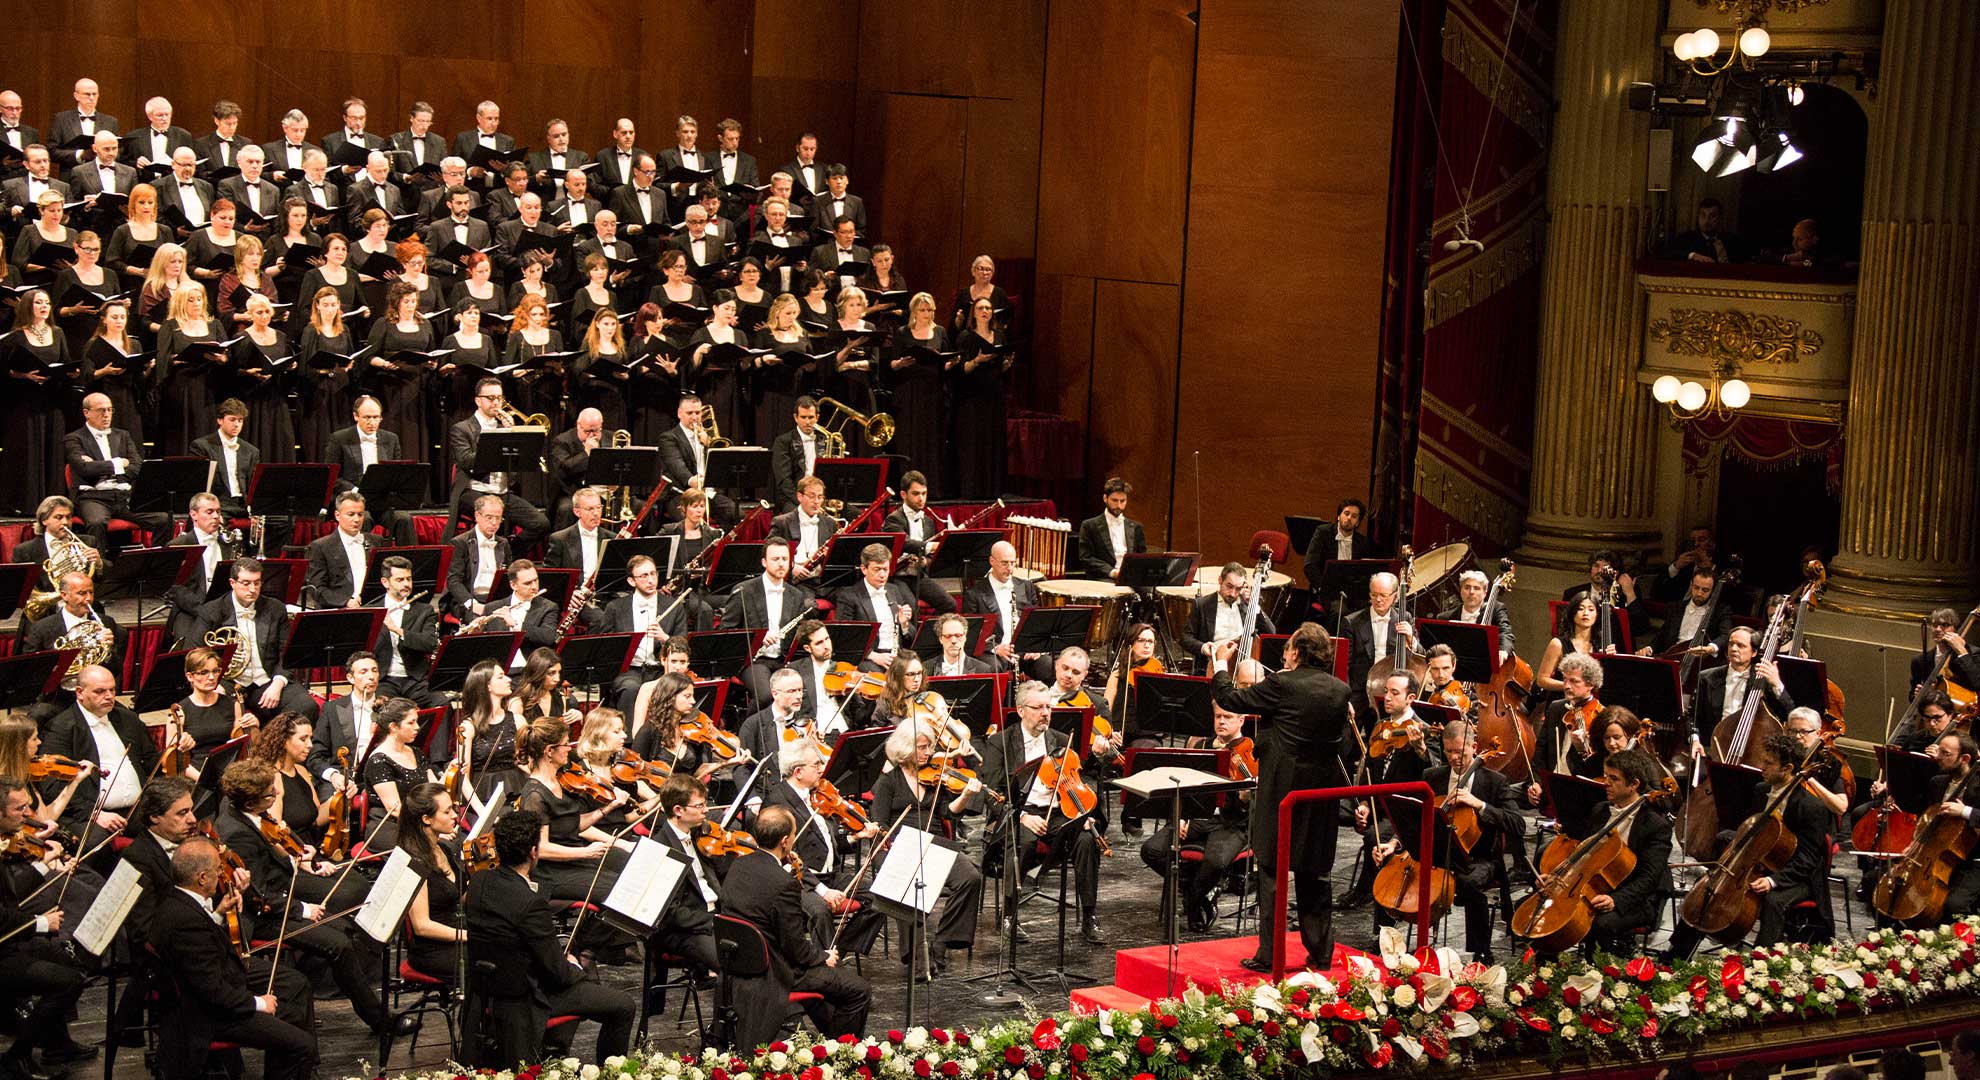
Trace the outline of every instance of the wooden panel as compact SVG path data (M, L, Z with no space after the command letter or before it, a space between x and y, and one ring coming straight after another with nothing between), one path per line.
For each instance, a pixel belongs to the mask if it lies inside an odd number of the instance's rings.
M1041 272L1076 272L1133 280L1178 283L1182 280L1181 230L1188 169L1191 78L1195 28L1187 15L1195 0L1143 0L1137 3L1055 4L1050 11L1040 172L1038 260Z
M968 280L967 263L978 254L988 254L999 261L1033 257L1037 234L1039 194L1037 185L1040 143L1038 94L1033 95L1015 100L972 98L968 101L966 168L962 194L962 251L948 275L957 282Z
M0 67L8 86L23 96L23 120L45 131L54 113L74 108L73 87L78 78L87 76L99 83L99 108L117 117L120 124L129 124L143 117L136 77L136 40L129 35L130 23L125 22L97 30L97 20L79 19L77 31L35 30L0 33ZM87 57L86 63L75 62L77 57ZM57 14L53 7L46 14Z
M634 32L633 8L569 2L565 0L521 0L521 24L524 29L521 53L529 62L578 68L617 68L633 75L640 56L641 36Z
M250 103L242 99L261 77L253 49L236 44L200 46L201 62L192 66L184 63L184 45L146 38L137 43L136 71L138 84L163 94L173 104L173 122L198 137L211 132L211 105L222 97L234 101L246 110ZM145 123L142 112L119 118L130 129ZM244 115L241 132L250 133L263 130ZM276 129L271 119L267 127L271 137Z
M216 45L259 47L266 45L266 19L272 14L264 9L240 5L146 4L139 7L135 24L138 38L145 42L168 41L193 43L201 47L199 59L203 65L209 59L204 48Z
M353 94L367 100L368 130L394 131L401 79L401 60L384 54L283 49L276 55L264 54L256 67L259 74L250 99L236 99L245 109L241 131L261 142L280 137L279 117L291 108L300 108L309 119L309 141L320 144L323 137L341 125L341 103ZM206 120L201 126L183 125L199 133L211 129Z
M397 5L385 0L299 0L293 3L278 4L260 0L265 22L263 38L275 50L309 50L384 53L400 50L415 54L432 34L418 31L419 24L462 23L456 37L471 36L475 31L467 23L476 16L481 5L473 2L450 6L444 16L421 7L419 17L411 17L411 6L406 7L407 17L402 18Z
M545 147L545 128L551 119L562 119L571 129L572 147L590 153L609 142L609 131L624 105L637 98L637 72L632 69L518 63L513 66L512 80L503 93L503 128L529 148Z
M757 155L766 175L790 158L799 133L813 131L820 141L819 161L855 161L857 24L836 9L805 0L757 0L754 24L750 127L759 133L764 150Z
M531 28L522 23L523 0L452 0L443 7L392 4L388 0L381 4L398 26L397 36L354 44L351 48L377 48L383 44L399 55L457 60L519 59L533 52ZM504 84L490 71L479 96L500 100L499 91ZM386 17L379 18L377 27L390 25Z
M882 150L871 178L856 177L869 200L871 234L895 248L898 265L917 288L948 281L961 249L960 210L963 192L963 154L967 107L963 99L896 94L878 96L877 115L863 114L863 127Z
M1094 301L1090 401L1086 419L1089 435L1088 494L1097 504L1099 481L1110 475L1122 476L1134 486L1130 514L1145 524L1151 549L1163 546L1170 534L1168 524L1171 496L1178 316L1183 291L1175 285L1099 280Z
M956 96L1012 98L1033 95L1042 75L1045 0L987 0L970 4L930 5L920 0L866 0L860 5L859 72L861 84L873 89Z
M1033 291L1033 345L1029 366L1030 401L1037 408L1085 422L1090 395L1094 337L1094 314L1097 283L1092 277L1057 274L1039 275ZM939 305L946 311L955 294L952 287L948 292L935 294ZM1017 372L1022 379L1027 374L1022 366ZM1072 513L1072 508L1061 507L1061 513Z
M643 12L638 113L643 146L656 150L670 145L673 121L682 114L695 116L700 125L699 146L709 149L715 148L715 125L726 116L744 122L744 151L763 157L750 125L751 71L751 37L755 30L754 5L713 0L650 0L639 8ZM694 27L692 38L682 37L681 27Z

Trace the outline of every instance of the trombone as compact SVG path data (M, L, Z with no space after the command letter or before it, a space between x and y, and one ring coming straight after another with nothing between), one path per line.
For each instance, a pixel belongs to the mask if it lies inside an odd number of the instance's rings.
M732 442L720 434L714 409L710 406L703 404L700 414L700 426L705 436L704 447L708 449L725 448L732 446Z
M635 514L632 502L632 491L628 485L618 485L612 488L606 507L604 517L624 524L633 520ZM609 447L616 449L630 448L632 444L632 437L628 429L616 429L610 434Z
M819 402L821 413L818 428L823 434L819 456L838 458L848 456L848 444L844 434L847 425L857 425L862 429L868 446L884 447L891 441L896 431L896 422L889 414L877 411L869 415L860 412L840 401L828 396L821 396Z

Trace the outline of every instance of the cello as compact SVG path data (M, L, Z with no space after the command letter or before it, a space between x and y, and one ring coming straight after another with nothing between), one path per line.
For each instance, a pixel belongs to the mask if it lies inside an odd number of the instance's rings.
M1819 759L1801 769L1786 786L1770 797L1763 809L1743 822L1711 870L1690 888L1678 912L1685 924L1722 943L1736 945L1743 940L1758 918L1761 902L1749 885L1758 877L1774 875L1794 856L1800 841L1783 819L1788 799L1823 765Z
M1538 868L1542 876L1531 893L1518 904L1508 928L1514 937L1528 939L1537 951L1559 953L1578 945L1592 929L1595 914L1588 901L1594 896L1610 894L1630 877L1637 859L1625 842L1629 826L1649 800L1641 797L1584 840L1576 841L1564 835L1557 836L1541 854Z
M1886 750L1880 757L1880 768L1877 783L1884 786L1883 794L1874 805L1870 806L1858 821L1851 835L1852 847L1859 852L1897 856L1902 855L1912 844L1919 815L1900 809L1888 785L1887 755L1891 750L1890 715L1887 710L1887 728L1884 739Z
M1513 653L1498 665L1489 680L1477 689L1475 719L1480 746L1491 745L1496 748L1482 754L1487 766L1501 773L1510 782L1523 785L1533 774L1532 755L1537 744L1537 734L1525 704L1535 676L1528 663ZM1487 618L1500 593L1511 588L1516 579L1515 564L1511 559L1501 559L1501 572L1491 586L1481 616Z
M1375 903L1399 915L1409 917L1417 915L1420 909L1421 882L1426 869L1406 850L1398 837L1395 849L1379 866L1369 888ZM1448 870L1433 866L1427 867L1432 920L1441 919L1454 904L1454 880ZM1366 803L1376 846L1381 845L1380 814L1372 798ZM1364 785L1370 782L1367 764L1370 754L1369 746L1363 742L1361 759L1357 767L1357 781ZM1348 728L1359 743L1363 741L1357 724L1348 724Z
M1970 761L1953 776L1941 798L1920 815L1913 841L1900 858L1893 861L1879 880L1873 895L1873 906L1878 913L1902 925L1933 925L1940 922L1954 872L1970 857L1980 837L1966 818L1942 810L1946 803L1969 801L1975 773Z

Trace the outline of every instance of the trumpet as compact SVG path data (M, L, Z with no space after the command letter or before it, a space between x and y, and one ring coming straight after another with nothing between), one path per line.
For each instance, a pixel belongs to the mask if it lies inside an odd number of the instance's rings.
M713 408L703 404L700 414L700 424L705 436L704 445L707 449L725 448L732 445L731 441L720 434Z
M843 431L850 424L855 424L862 428L867 444L876 448L886 446L896 433L896 422L888 413L876 411L870 415L862 413L834 398L824 396L819 399L821 416L817 427L824 433L819 454L822 457L846 457L848 452L848 444Z

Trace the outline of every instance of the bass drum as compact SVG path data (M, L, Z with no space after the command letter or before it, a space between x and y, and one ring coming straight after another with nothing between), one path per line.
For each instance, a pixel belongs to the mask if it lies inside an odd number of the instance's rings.
M1089 633L1086 647L1089 653L1111 646L1125 628L1124 621L1132 589L1104 581L1068 578L1042 581L1037 584L1041 605L1050 607L1095 606L1098 610Z
M1155 589L1161 601L1169 633L1179 642L1189 626L1195 604L1201 596L1215 596L1215 584L1208 586L1197 585L1175 586L1159 586Z
M1420 618L1434 618L1438 613L1459 606L1458 577L1462 572L1478 568L1471 544L1461 541L1434 548L1416 557L1413 564L1413 578L1408 598L1411 613Z

